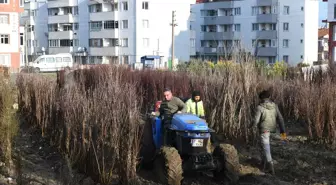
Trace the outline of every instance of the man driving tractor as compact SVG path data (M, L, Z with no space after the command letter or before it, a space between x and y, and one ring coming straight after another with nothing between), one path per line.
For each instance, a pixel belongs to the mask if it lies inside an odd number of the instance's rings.
M161 104L159 110L159 112L152 112L152 116L153 115L161 117L163 125L162 129L163 141L164 144L167 144L167 129L170 125L173 115L177 113L185 113L187 108L185 104L182 100L178 98L173 96L171 89L167 88L165 88L164 91L164 99Z

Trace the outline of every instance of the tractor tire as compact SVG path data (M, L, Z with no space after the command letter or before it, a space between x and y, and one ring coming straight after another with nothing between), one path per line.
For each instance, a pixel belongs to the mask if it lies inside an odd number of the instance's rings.
M181 182L183 178L182 160L177 150L173 147L167 147L165 146L161 148L159 153L156 157L154 164L154 172L160 183L168 185L181 185Z
M234 146L229 144L220 144L220 145L216 147L213 153L213 156L217 159L220 164L221 168L217 169L213 173L215 179L221 181L228 181L232 184L236 184L238 182L239 178L240 168L238 152Z
M155 156L156 150L155 145L153 139L152 128L152 124L150 119L146 119L148 120L143 124L142 131L141 145L140 152L139 151L141 161L140 162L140 167L141 167L148 170L152 169L153 165L152 163Z

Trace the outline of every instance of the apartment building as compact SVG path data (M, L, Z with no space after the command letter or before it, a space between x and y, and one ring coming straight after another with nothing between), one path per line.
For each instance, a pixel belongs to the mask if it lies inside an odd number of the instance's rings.
M329 57L328 58L329 49L328 45L329 39L329 29L327 28L320 28L318 31L318 61L319 61L323 62L328 61Z
M295 65L301 62L312 64L317 61L318 41L318 7L319 5L317 0L302 0L298 1L288 0L242 0L236 1L214 0L192 5L192 12L196 14L196 20L192 26L196 33L196 48L197 56L215 61L221 59L221 57L227 56L232 52L232 48L238 46L242 47L256 57L269 63L273 63L277 61L285 61L291 65Z
M21 67L29 62L33 61L39 56L47 53L48 45L48 21L47 12L48 14L47 4L46 0L29 0L24 3L24 12L20 16L20 20L21 30L20 34L21 46Z
M0 0L0 28L1 26L0 33L0 65L10 67L11 72L18 72L20 65L20 34L19 15L23 10L23 1L5 0Z
M174 59L189 61L190 55L194 55L194 51L191 46L193 33L189 30L191 18L190 13L191 4L195 3L195 0L187 0L183 1L177 0L126 0L114 1L92 0L88 2L89 10L89 59L89 63L107 63L130 64L141 62L141 57L154 58L158 58L162 65L167 65L168 60L171 60L172 28L170 24L172 23L172 11L175 11L175 19L178 26L175 27L175 55Z
M328 13L326 22L328 22L329 26L329 39L328 46L329 54L328 56L330 61L336 62L336 0L324 0L322 1L328 3Z

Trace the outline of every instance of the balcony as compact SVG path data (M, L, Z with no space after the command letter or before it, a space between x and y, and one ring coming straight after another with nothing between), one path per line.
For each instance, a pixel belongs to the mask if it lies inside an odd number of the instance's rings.
M277 56L277 48L271 47L258 47L257 50L257 56L262 57Z
M76 0L49 0L48 3L48 8L52 8L67 7L78 6L78 1Z
M73 39L74 37L74 31L59 31L55 32L49 32L49 39Z
M72 52L77 51L77 47L73 47L69 46L70 47L49 47L49 54L53 54L64 53L74 53Z
M204 25L218 25L229 24L233 24L234 22L234 16L219 16L215 17L204 17Z
M102 29L100 30L90 30L90 38L117 38L119 37L118 30L119 29Z
M202 32L201 35L201 40L230 40L234 38L239 38L241 34L240 32Z
M114 56L118 55L118 47L90 47L90 52L89 50L90 55L95 56Z
M257 0L256 5L259 6L272 6L277 5L278 1L279 0Z
M263 31L257 31L256 36L257 39L259 40L263 40L276 39L277 37L277 31L275 30L267 30Z
M257 17L257 23L277 23L277 15L275 14L258 14Z
M24 5L24 9L27 10L34 10L38 9L38 5L37 2L25 2Z
M108 11L110 12L100 12L90 13L90 21L99 21L106 20L108 18L109 20L113 20L115 19L115 15L117 15L117 12L113 11Z
M78 22L78 16L75 16L71 14L67 14L69 15L62 15L48 16L48 24L66 23L73 23Z

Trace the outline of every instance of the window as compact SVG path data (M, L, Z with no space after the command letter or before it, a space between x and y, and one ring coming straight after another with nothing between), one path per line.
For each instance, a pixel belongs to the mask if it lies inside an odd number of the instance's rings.
M72 14L72 7L65 7L64 10L64 15L67 15Z
M128 29L128 20L122 20L122 28L124 29Z
M47 63L55 63L55 58L53 57L47 57L46 60Z
M56 57L56 63L58 63L62 62L62 57Z
M0 65L3 65L9 67L10 65L10 55L8 54L0 54Z
M24 7L24 0L20 0L20 7Z
M105 21L104 24L104 29L117 29L118 27L118 21Z
M71 62L71 58L69 57L63 57L63 62Z
M89 8L89 12L92 13L101 12L102 10L102 4L93 4L95 5L90 5Z
M78 23L74 23L73 25L73 29L76 30L78 30L79 26L79 24Z
M300 58L303 59L303 55L302 54Z
M277 13L277 6L272 6L272 13L275 14Z
M289 15L290 11L290 7L288 6L284 6L284 15Z
M259 30L259 24L255 23L253 23L252 26L252 30L255 31Z
M128 47L128 38L124 38L122 39L121 40L121 47Z
M142 2L142 9L148 10L149 8L149 2Z
M0 37L0 44L9 44L9 35L5 34L1 34Z
M304 26L304 24L302 22L301 25L302 29Z
M258 15L259 13L259 7L254 6L253 8L252 6L252 15Z
M283 23L283 30L285 31L289 31L289 23Z
M239 32L240 32L241 28L240 29L240 24L235 24L234 27L234 31Z
M283 55L283 61L287 63L288 63L289 59L289 56L287 55Z
M206 32L206 27L207 26L203 25L201 27L201 32Z
M92 47L102 47L103 45L103 39L89 39L89 46Z
M123 64L129 64L129 56L125 55L126 56L122 56L122 60Z
M59 40L49 40L49 47L59 47Z
M32 17L36 16L36 11L38 10L30 10L30 14L29 12L30 16L34 16Z
M195 46L195 39L190 39L190 45L193 49Z
M276 47L276 41L277 40L273 39L271 41L271 47Z
M112 5L112 11L118 11L118 3L117 2L113 4Z
M20 45L22 46L24 42L24 38L23 33L20 33Z
M0 0L0 4L8 4L9 2L9 0Z
M289 40L288 39L284 39L283 42L283 46L284 48L288 48L289 46Z
M302 40L301 38L300 43L303 43L303 39Z
M334 14L334 18L336 19L336 4L334 4L334 12L333 10Z
M143 20L143 28L149 28L149 20Z
M241 15L241 8L240 7L238 8L234 8L234 15Z
M149 38L143 38L143 47L149 47Z
M304 7L301 7L301 11L304 11Z
M276 30L276 24L274 23L275 24L271 24L271 30Z
M128 9L128 2L122 2L122 6L124 11L127 11Z
M70 47L74 46L74 40L66 39L61 39L60 42L60 47Z
M9 15L7 14L0 14L0 24L9 24Z
M75 6L74 9L74 15L78 15L79 14L78 10L78 6Z
M101 21L98 21L94 22L90 22L90 30L93 31L100 31L102 28L102 22Z

